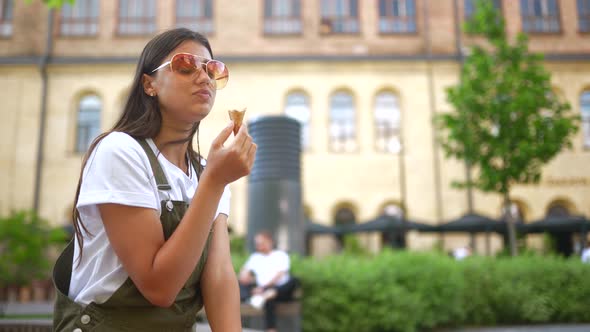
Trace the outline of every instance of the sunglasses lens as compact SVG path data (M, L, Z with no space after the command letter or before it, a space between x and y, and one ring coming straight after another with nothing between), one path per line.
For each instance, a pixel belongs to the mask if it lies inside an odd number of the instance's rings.
M195 57L189 54L178 54L173 57L171 63L171 67L172 71L182 74L193 74L197 69L199 64L196 62L200 61Z
M216 89L221 89L226 86L229 77L228 70L224 63L216 60L211 60L206 63L207 72L210 77L215 80L216 84Z
M171 68L173 72L185 75L191 75L205 66L208 76L215 81L216 89L221 89L226 86L229 77L228 70L224 63L214 60L203 60L197 56L190 54L181 53L174 56L171 61ZM207 63L204 65L204 61Z

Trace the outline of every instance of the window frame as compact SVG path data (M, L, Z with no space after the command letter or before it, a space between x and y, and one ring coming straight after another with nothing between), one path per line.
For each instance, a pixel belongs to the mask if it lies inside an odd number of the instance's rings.
M301 125L301 147L304 152L310 152L312 144L311 139L311 115L312 115L310 98L309 94L304 91L300 89L295 90L291 90L285 95L283 112L286 117L292 118L298 121ZM303 123L296 118L287 114L287 112L289 97L293 95L301 95L305 100L305 104L309 113L309 117L307 122ZM307 139L304 139L305 134L307 134ZM307 132L304 131L306 126ZM303 143L307 142L307 144Z
M407 35L416 35L419 33L418 18L418 0L378 0L377 13L378 17L377 24L377 30L379 35L384 36ZM405 16L381 15L381 1L387 1L385 8L388 4L392 4L391 8L393 11L393 1L404 1L404 5L406 8L409 1L413 2L414 10L414 15L412 16L407 15L407 8L406 11ZM412 18L414 25L414 31L383 31L381 28L381 19L388 18L391 22L400 21L405 21L406 26L412 21L407 18Z
M579 104L580 118L581 125L582 145L583 150L590 151L590 88L585 88L579 95L579 101L578 99ZM587 113L583 111L585 110L583 101L584 99L584 95L588 95ZM588 124L587 130L586 134L584 124ZM588 137L588 139L585 138Z
M401 108L399 95L393 91L389 90L383 90L374 95L374 99L372 112L374 139L374 150L380 154L393 155L398 155L402 153L403 146L402 133L402 112ZM393 96L396 102L397 106L395 110L398 114L398 128L387 128L381 131L376 114L377 108L377 102L379 97L385 95ZM400 145L400 150L396 152L392 152L388 150L386 144L382 149L379 145L379 141L382 140L388 141L396 136ZM391 136L384 135L380 135L384 130L387 133L392 132ZM388 123L382 127L388 126L390 124Z
M344 154L358 153L360 148L359 144L358 125L358 113L355 96L349 89L337 89L330 94L328 102L329 102L328 109L328 149L329 153ZM353 126L353 130L354 134L349 138L349 136L339 137L337 142L333 141L332 130L332 126L334 122L332 115L333 113L333 99L339 94L345 94L351 98L351 105L353 112L351 119ZM354 142L354 147L350 149L345 148L349 139ZM335 148L336 143L345 146L344 148L340 149ZM338 124L342 127L348 122L343 122Z
M208 23L211 27L211 31L205 31L201 29L194 29L188 24L183 23L179 21L178 10L178 3L181 1L188 1L186 0L174 0L174 26L178 28L179 27L187 27L193 30L200 32L209 37L214 36L216 31L215 26L215 10L214 8L215 4L214 0L199 0L204 13L206 14L207 2L210 2L210 7L211 13L210 17L205 15L201 16L191 16L181 17L184 19L196 20L198 25L203 24L202 22Z
M97 136L101 134L102 122L102 117L104 109L104 102L102 97L98 93L94 92L88 92L81 95L76 99L75 110L75 120L74 135L73 150L74 154L85 154L92 142ZM82 141L80 141L81 137L80 132L81 124L80 115L82 112L82 103L84 99L89 97L94 97L98 100L100 104L97 112L98 114L97 119L98 117L97 130L97 135L92 137L88 129L85 138L86 147L82 150L80 149ZM92 126L85 126L85 128L95 128Z
M121 5L122 1L129 1L127 2L135 1L146 4L146 0L117 0L115 10L116 10L115 23L115 36L122 38L128 38L145 37L154 35L158 31L157 18L158 14L157 10L157 6L158 2L155 0L147 0L152 2L154 7L153 26L153 31L148 32L144 30L138 33L128 33L130 32L123 33L121 30L121 24L122 20L121 11ZM142 19L150 18L152 17L143 16ZM133 18L127 15L126 19ZM130 21L126 22L130 23Z
M549 35L562 34L563 32L560 4L559 0L519 0L521 27L521 31L527 34L532 35ZM541 1L541 7L543 8L544 3L548 13L549 1L555 1L555 5L556 11L555 16L557 20L558 29L554 31L548 30L533 30L529 28L529 30L525 30L525 18L532 19L537 18L537 16L527 16L525 17L524 12L524 7L523 5L525 1L533 3L533 7L535 1ZM552 16L542 15L544 16L538 16L543 19L545 25L546 23L548 17Z
M583 34L590 34L590 1L588 0L577 0L576 3L577 19L577 23L578 33ZM580 9L580 4L585 4L581 1L587 1L586 5L582 7L587 11L582 16L582 12L578 9ZM582 30L581 25L582 20L586 22L587 28L586 30Z
M14 34L14 27L15 7L17 0L0 0L0 40L5 39L11 39ZM10 12L9 16L5 17L5 13L9 3L11 3ZM8 33L3 33L4 27L5 26L11 31Z
M463 3L463 20L467 21L468 20L472 18L474 10L475 10L474 2L479 1L477 0L464 0ZM496 9L498 9L501 13L503 18L504 14L504 10L503 1L501 0L492 0ZM470 3L470 7L473 7L471 14L467 12L467 4Z
M76 17L72 16L67 19L72 20L67 23L73 24L80 23L81 20L85 25L85 30L88 30L88 25L96 24L96 32L92 33L76 34L63 34L62 27L64 22L63 11L63 7L55 13L57 23L55 29L55 34L63 38L70 38L74 39L79 38L93 38L97 37L100 33L101 4L100 0L91 0L96 2L96 17L84 17L83 19ZM64 6L69 5L73 10L73 6L79 5L79 0L73 4L65 3ZM87 22L93 20L95 22Z
M281 0L262 0L262 8L263 6L262 15L262 35L266 37L295 37L302 36L304 31L303 16L303 0L288 0L286 1L290 1L291 13L293 13L297 1L298 1L299 12L299 16L274 16L271 14L271 16L267 16L267 1L270 1L273 6L276 2ZM269 19L274 20L286 19L295 21L299 23L299 31L285 32L271 32L267 29L267 25ZM273 7L271 5L271 12Z
M319 0L319 17L320 21L319 28L319 34L323 36L337 36L358 35L362 34L362 25L360 19L362 17L361 13L361 9L359 5L359 0ZM351 4L354 1L356 5L356 17L348 16L339 16L325 17L323 13L324 12L323 7L324 1L332 1L332 6L337 6L337 1L347 1L347 5L350 10ZM356 31L335 31L333 22L337 19L342 20L343 18L348 19L355 18L357 28ZM327 23L330 30L323 31Z

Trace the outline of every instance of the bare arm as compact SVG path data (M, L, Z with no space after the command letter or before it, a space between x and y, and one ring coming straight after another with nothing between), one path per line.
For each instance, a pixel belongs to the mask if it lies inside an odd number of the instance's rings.
M266 285L262 285L263 288L275 286L277 282L278 281L285 276L286 272L287 271L281 271L277 273Z
M223 215L219 215L214 225L214 231L212 240L210 244L207 261L202 277L201 288L203 295L207 317L213 332L222 331L241 331L239 288L232 264L229 246L229 237L227 229L227 216Z
M223 144L232 131L233 124L229 124L213 142L207 166L201 177L198 188L188 209L172 236L165 242L160 221L156 211L151 209L126 206L117 204L100 204L99 209L109 241L130 277L143 295L155 306L169 307L197 264L205 244L220 199L225 185L249 173L253 162L256 148L243 125L234 141L225 148Z

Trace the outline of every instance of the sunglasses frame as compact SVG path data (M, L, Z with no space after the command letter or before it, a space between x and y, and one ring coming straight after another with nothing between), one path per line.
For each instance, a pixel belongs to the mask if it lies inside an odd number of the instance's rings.
M206 74L211 80L216 81L223 79L229 79L229 70L227 76L221 77L216 79L211 77L208 70L207 64L212 61L214 61L223 64L227 71L227 66L222 62L218 60L211 59L189 53L181 52L182 53L177 53L173 55L170 59L159 66L155 69L150 72L150 75L157 71L169 65L172 72L175 72L172 67L172 63L174 58L179 55L188 55L192 57L198 58L204 66ZM204 68L197 68L198 70L202 70ZM222 89L225 85L223 87L218 89ZM226 82L225 84L227 84L227 80Z

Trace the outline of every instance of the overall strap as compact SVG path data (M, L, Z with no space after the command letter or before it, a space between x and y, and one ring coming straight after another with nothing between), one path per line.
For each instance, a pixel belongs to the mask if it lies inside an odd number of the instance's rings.
M141 146L144 150L148 158L154 175L156 180L157 186L159 190L171 190L171 187L168 182L165 174L154 152L145 139L136 139Z
M196 174L198 182L200 180L200 176L202 171L204 168L204 167L200 162L203 160L200 158L196 158L198 159L192 158L190 158L191 163Z

